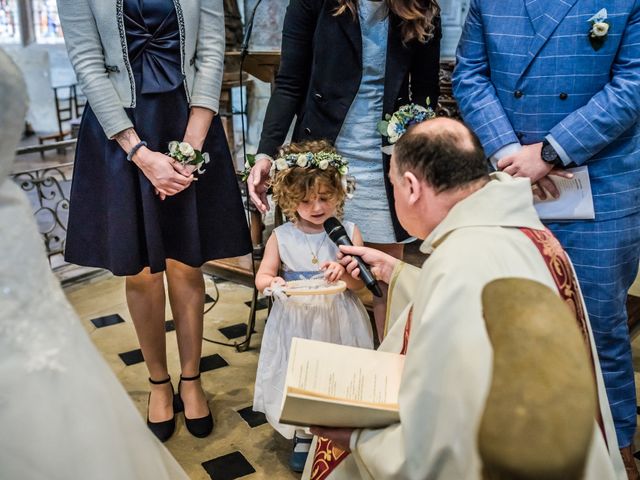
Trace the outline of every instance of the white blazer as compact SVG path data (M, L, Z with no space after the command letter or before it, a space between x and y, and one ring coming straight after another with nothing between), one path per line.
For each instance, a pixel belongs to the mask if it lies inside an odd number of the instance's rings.
M123 0L58 0L57 3L67 49L80 86L108 138L133 126L125 112L124 107L135 107L136 101L134 78L129 60L123 14ZM203 107L218 112L219 99L222 80L225 45L225 33L223 0L174 0L179 25L182 74L186 75L184 83L189 105Z

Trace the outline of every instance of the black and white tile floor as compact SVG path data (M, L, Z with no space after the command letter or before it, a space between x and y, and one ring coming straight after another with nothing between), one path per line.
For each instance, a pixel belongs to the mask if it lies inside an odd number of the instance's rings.
M252 411L253 389L262 330L267 313L267 302L263 300L259 303L258 320L250 351L238 353L235 348L204 342L201 363L202 380L215 420L214 432L207 439L197 439L189 435L179 415L176 432L166 445L192 479L233 480L237 478L256 479L294 479L300 477L288 469L287 463L291 444L272 430L262 413ZM75 285L67 289L66 293L95 344L117 375L144 417L148 392L147 371L125 303L123 279L105 276L86 284ZM205 308L210 307L216 297L220 299L205 317L205 337L215 341L230 343L241 341L246 333L251 293L251 289L228 282L217 281L218 292L210 279L206 281L207 289ZM166 329L169 369L176 385L179 373L179 366L175 336L175 326L167 306Z
M263 414L252 411L253 387L267 303L262 300L250 351L239 353L233 348L204 342L201 362L202 380L216 424L214 431L207 439L197 439L188 434L180 417L176 434L165 444L193 480L274 479L283 480L300 478L287 467L291 444L271 429ZM66 292L95 344L116 373L145 418L148 390L147 373L125 302L123 279L107 276L86 284L71 286ZM251 289L232 283L218 281L219 301L205 317L205 337L225 343L240 342L245 335L251 295ZM171 312L167 310L166 322L168 359L175 386L180 373L175 338L175 326L171 318ZM640 336L636 336L632 341L637 387L640 391ZM205 307L209 307L217 295L212 282L208 280ZM640 449L640 431L636 436L635 445ZM640 450L634 455L640 461Z

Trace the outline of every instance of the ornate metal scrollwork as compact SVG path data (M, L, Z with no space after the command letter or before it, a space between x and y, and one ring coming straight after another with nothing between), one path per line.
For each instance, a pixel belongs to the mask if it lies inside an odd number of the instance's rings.
M20 172L12 174L12 179L29 198L38 227L43 239L50 264L54 267L54 257L63 254L65 245L68 217L70 189L73 170L73 162L50 167Z
M443 61L440 65L440 95L438 105L436 112L439 116L449 117L450 118L461 119L459 109L456 101L453 96L451 78L453 73L454 65L454 61Z

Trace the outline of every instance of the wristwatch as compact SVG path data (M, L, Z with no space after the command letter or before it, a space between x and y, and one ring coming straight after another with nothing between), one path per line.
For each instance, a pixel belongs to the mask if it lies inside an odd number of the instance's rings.
M562 160L557 152L546 138L543 142L541 153L541 157L543 161L554 166L563 166Z

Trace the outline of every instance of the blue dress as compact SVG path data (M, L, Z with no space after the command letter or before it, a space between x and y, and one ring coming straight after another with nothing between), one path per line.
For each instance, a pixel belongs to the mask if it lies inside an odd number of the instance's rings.
M381 148L383 139L377 130L377 123L382 119L389 19L387 7L385 1L359 0L358 9L362 39L362 53L363 69L361 82L356 96L351 105L335 143L337 151L349 160L350 175L356 178L356 189L353 199L347 200L344 211L345 219L355 222L360 229L365 241L377 243L396 243L395 236L385 187Z
M209 260L243 255L251 251L251 242L238 186L225 135L219 117L215 116L202 150L210 153L211 161L202 175L185 190L161 202L151 183L134 163L127 161L125 153L114 140L108 140L89 105L85 110L79 132L71 196L65 259L71 263L108 269L117 275L134 275L147 266L154 272L164 271L167 257L197 268ZM182 140L188 120L189 110L181 69L180 42L177 17L173 0L124 0L124 18L129 58L134 75L137 102L135 108L126 110L140 138L148 142L148 147L154 151L167 152L170 140Z

